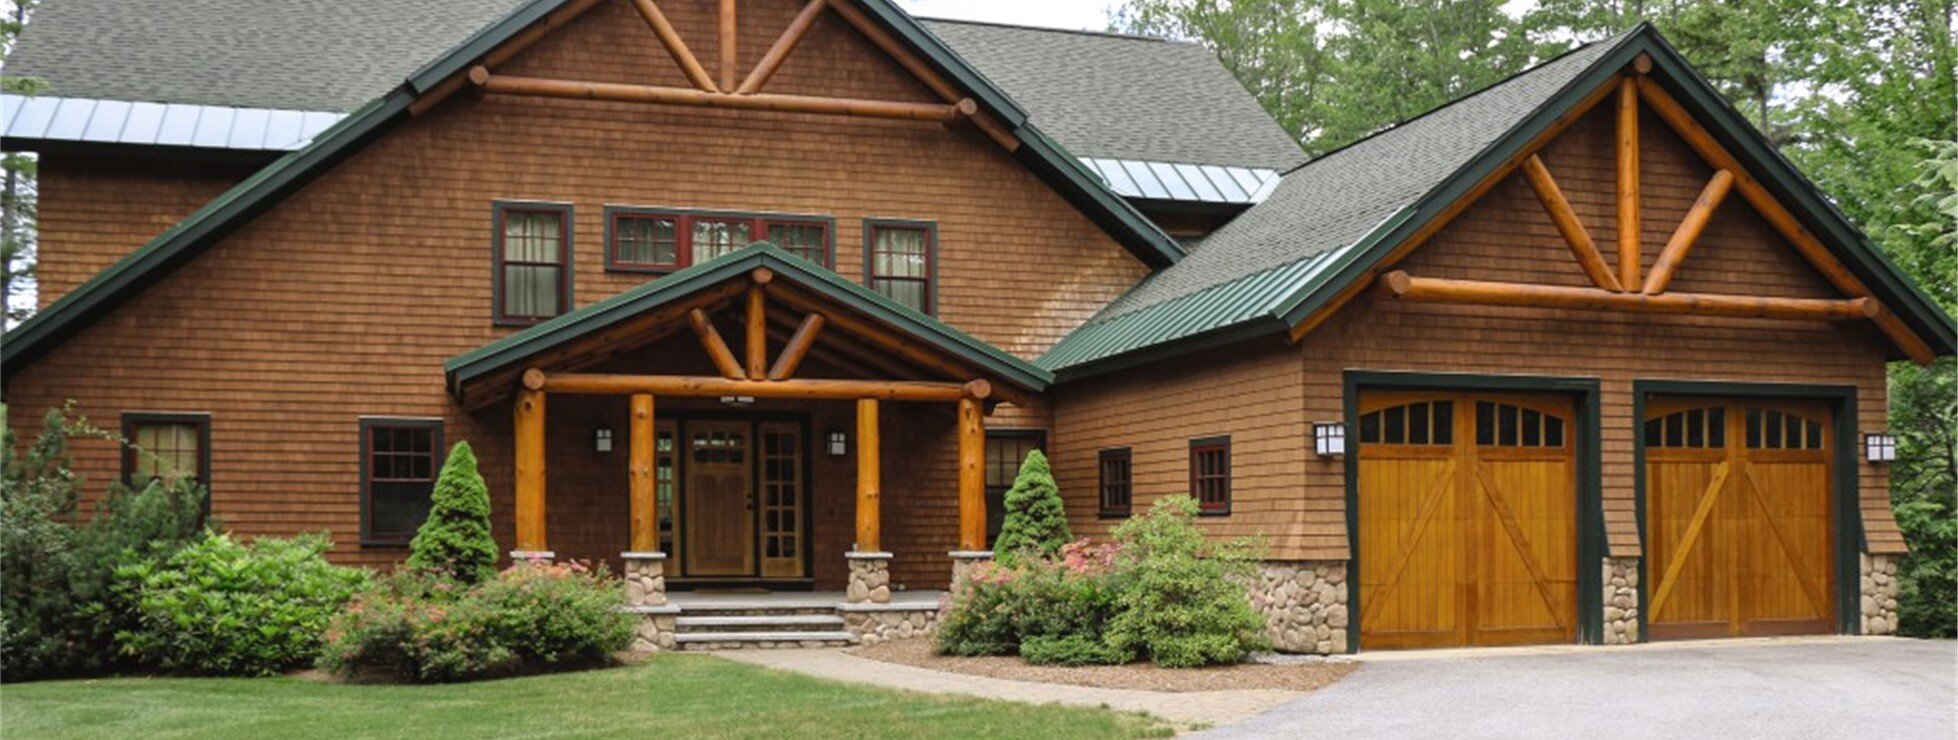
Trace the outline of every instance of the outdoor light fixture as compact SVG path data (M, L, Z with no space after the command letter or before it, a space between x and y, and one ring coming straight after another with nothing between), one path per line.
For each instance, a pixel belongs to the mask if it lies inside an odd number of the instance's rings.
M827 433L826 448L827 454L832 457L841 457L847 455L847 435L844 431L832 430Z
M1894 461L1896 453L1896 441L1893 435L1883 432L1865 433L1866 460L1873 463L1885 463Z
M1313 424L1313 429L1316 453L1323 458L1336 458L1345 454L1346 432L1344 424L1335 422L1318 422Z
M613 431L611 428L602 426L595 429L594 442L596 452L607 453L612 452L613 446Z

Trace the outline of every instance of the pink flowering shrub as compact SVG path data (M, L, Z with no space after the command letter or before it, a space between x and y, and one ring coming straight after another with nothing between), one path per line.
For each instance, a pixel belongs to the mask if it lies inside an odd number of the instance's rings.
M329 627L320 666L343 676L379 675L402 680L431 682L452 681L597 664L630 643L634 618L618 609L623 600L619 582L603 570L581 563L520 562L498 573L496 578L470 587L412 572L398 573L361 595Z
M1016 564L982 563L967 570L957 586L936 633L940 652L961 655L1019 654L1036 663L1125 663L1131 655L1100 649L1102 627L1112 617L1116 596L1112 588L1111 570L1118 550L1114 545L1095 545L1084 539L1064 545L1050 558L1022 558Z

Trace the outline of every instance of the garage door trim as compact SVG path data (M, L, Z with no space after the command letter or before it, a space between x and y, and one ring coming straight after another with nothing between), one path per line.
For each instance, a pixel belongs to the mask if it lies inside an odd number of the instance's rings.
M1601 644L1603 628L1602 564L1604 555L1605 528L1602 513L1600 383L1598 378L1349 370L1343 376L1343 411L1348 453L1344 456L1346 529L1349 555L1348 580L1359 577L1361 558L1365 556L1358 544L1359 455L1356 431L1359 427L1359 397L1363 390L1463 392L1555 393L1573 396L1576 417L1574 421L1578 530L1577 557L1578 639L1585 644ZM1348 652L1360 650L1361 614L1363 607L1358 587L1349 588L1349 599Z
M1633 420L1642 425L1648 401L1655 396L1719 399L1799 399L1826 402L1834 410L1834 445L1830 452L1834 461L1830 490L1831 512L1838 524L1835 531L1833 564L1837 575L1834 591L1837 634L1852 634L1860 620L1859 580L1855 575L1861 572L1858 556L1864 549L1864 530L1860 508L1859 477L1861 462L1855 387L1846 386L1679 380L1635 380L1633 384ZM1651 583L1649 569L1652 553L1643 550L1648 541L1646 502L1646 450L1643 434L1634 433L1635 512L1640 545L1639 604L1649 604ZM1648 609L1638 609L1640 642L1649 641Z

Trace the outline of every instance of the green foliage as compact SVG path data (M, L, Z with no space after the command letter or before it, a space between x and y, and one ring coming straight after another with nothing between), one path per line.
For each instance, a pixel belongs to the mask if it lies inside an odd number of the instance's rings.
M406 564L411 568L426 571L466 584L475 584L496 577L497 546L490 529L490 503L487 489L470 446L464 441L453 446L435 484L430 512L411 543L411 554Z
M1891 495L1897 520L1912 550L1899 563L1899 632L1904 635L1947 638L1958 636L1958 360L1943 358L1928 368L1901 363L1893 367L1890 378L1891 428L1898 440L1898 455L1891 471Z
M38 190L37 185L38 160L34 154L25 152L0 152L0 328L7 328L33 314L34 301L14 301L15 296L35 287L35 256L37 241ZM11 16L0 17L0 56L9 55L38 0L13 0ZM49 90L49 85L43 79L0 74L0 92L24 95L33 95Z
M0 662L9 681L98 672L122 667L114 635L136 623L136 606L125 589L116 588L115 570L122 565L167 557L202 535L201 513L205 492L191 480L152 484L137 492L112 484L105 499L86 520L79 514L80 481L68 468L68 442L75 437L119 440L78 417L70 419L70 407L50 411L34 444L19 451L0 409L0 503Z
M1119 600L1109 571L1114 547L1093 547L1084 540L1064 546L1060 559L1028 557L1015 564L996 563L976 565L956 590L958 595L936 632L940 652L957 655L1000 655L1018 653L1032 662L1097 663L1121 663L1133 660L1134 654L1106 647L1102 636ZM1086 646L1102 646L1089 651Z
M1234 542L1211 546L1195 523L1197 503L1187 495L1161 498L1147 515L1129 520L1114 532L1122 546L1115 569L1121 579L1119 611L1108 626L1107 642L1115 648L1145 654L1160 666L1179 667L1236 662L1267 643L1264 618L1252 608L1244 585L1254 576L1256 553L1248 542Z
M1133 660L1134 655L1109 645L1100 635L1081 633L1060 635L1028 635L1020 645L1020 655L1029 663L1037 665L1064 665L1068 666L1124 664Z
M332 566L322 556L332 546L324 536L310 535L292 539L260 538L247 545L225 535L216 535L183 549L161 562L139 561L119 567L116 576L136 592L138 627L115 635L124 652L142 663L173 672L218 675L270 675L311 662L317 655L328 620L368 581L367 570Z
M1032 450L1027 454L1012 486L1004 496L1004 517L993 549L1001 563L1012 565L1024 557L1040 557L1052 555L1071 539L1063 503L1051 473L1047 459L1040 450Z
M599 664L630 643L636 617L620 611L621 587L616 579L578 564L555 565L520 563L490 580L468 587L422 572L401 572L363 593L332 623L320 661L321 668L350 677L376 676L419 682L447 682Z

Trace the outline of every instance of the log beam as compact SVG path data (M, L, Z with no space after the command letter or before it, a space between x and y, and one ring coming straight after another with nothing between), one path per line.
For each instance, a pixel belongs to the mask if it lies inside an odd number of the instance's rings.
M746 306L744 349L746 357L746 377L751 380L762 380L766 377L767 356L765 302L765 295L762 283L758 282L748 288Z
M1656 261L1641 290L1645 294L1663 293L1690 250L1732 187L1734 177L1731 171L1723 169L1716 172L1705 186L1693 205L1676 229Z
M744 396L748 397L833 400L876 399L896 401L953 402L968 398L984 400L991 395L991 385L982 379L965 383L828 379L796 379L777 381L681 376L592 374L543 374L540 370L535 377L540 389L553 393L587 395L618 395L644 393L674 397L713 397ZM526 383L533 381L527 373Z
M738 59L737 47L738 35L736 0L719 0L719 58L720 90L731 93L735 88Z
M1498 282L1413 277L1402 270L1383 275L1379 282L1385 294L1406 301L1525 307L1624 311L1628 312L1806 320L1857 320L1875 317L1882 309L1873 299L1809 299L1674 293L1658 295L1616 293L1595 289Z
M837 16L850 25L887 55L894 59L910 74L928 87L943 101L956 104L964 95L947 80L936 72L867 16L849 0L828 0L829 6ZM1016 152L1021 145L1019 139L988 114L978 113L970 117L970 122L985 135L1008 152Z
M958 440L959 470L958 475L959 549L966 551L978 551L987 549L985 540L986 520L984 457L984 412L980 400L967 397L958 401Z
M1619 255L1619 284L1628 288L1640 284L1641 260L1641 221L1639 133L1638 129L1639 99L1637 84L1632 77L1624 77L1619 84L1617 99L1617 224Z
M885 119L948 123L961 119L965 115L960 104L937 104L772 94L741 95L671 87L614 83L558 80L490 74L485 67L471 69L471 81L489 93L537 97L660 104L730 109L863 117Z
M771 381L784 381L790 379L799 365L809 352L826 321L822 314L812 312L807 315L791 336L767 374L767 379Z
M655 503L655 397L650 394L633 394L630 398L630 440L629 480L630 502L629 513L631 550L635 552L650 552L658 549L658 542Z
M1624 288L1612 272L1583 224L1539 156L1533 155L1522 162L1526 178L1554 224L1585 273L1597 288L1614 292L1623 292Z
M514 407L515 489L514 513L517 551L533 553L549 552L545 534L546 481L545 468L545 392L536 388L526 388L520 391Z
M701 91L716 92L718 88L695 56L686 45L670 22L653 0L631 0L634 6L649 25L661 43L692 84Z
M744 379L746 376L725 341L702 310L696 308L687 312L687 319L718 371L725 378L733 380Z
M753 94L759 92L806 34L827 5L827 0L810 0L798 14L735 91L738 94Z
M881 488L879 421L878 401L866 398L857 400L857 441L856 552L881 552L880 512Z
M1707 131L1655 81L1648 77L1641 77L1638 82L1640 99L1711 166L1732 171L1735 179L1734 188L1749 204L1839 290L1851 296L1872 296L1868 287L1853 274L1758 181L1752 177L1736 158ZM1907 357L1920 364L1928 364L1936 359L1936 352L1892 312L1884 311L1872 321Z

